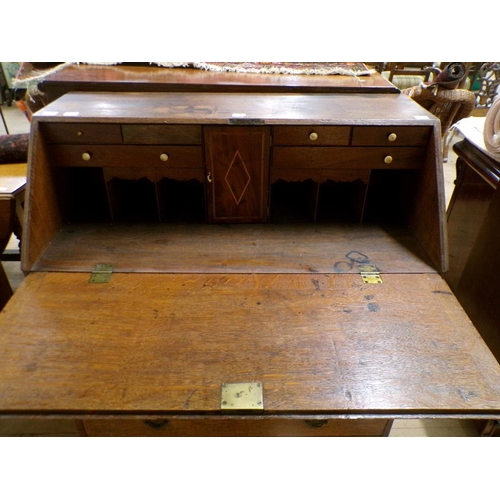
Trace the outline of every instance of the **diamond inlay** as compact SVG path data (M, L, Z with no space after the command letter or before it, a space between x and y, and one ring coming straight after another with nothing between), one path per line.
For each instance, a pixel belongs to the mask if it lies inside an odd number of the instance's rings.
M239 205L243 196L251 181L251 177L238 150L237 150L233 158L224 178L234 199L235 199L236 205Z

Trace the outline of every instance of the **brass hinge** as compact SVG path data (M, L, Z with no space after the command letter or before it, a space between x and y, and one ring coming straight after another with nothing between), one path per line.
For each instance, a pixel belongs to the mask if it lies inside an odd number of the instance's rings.
M246 383L223 383L221 393L221 411L226 412L256 412L264 410L264 406L262 386L262 382L250 382Z
M111 275L113 271L113 265L101 263L96 265L91 274L89 281L89 283L106 283L110 281Z
M379 284L383 283L380 273L377 267L373 265L358 265L358 269L360 272L363 283L370 284Z

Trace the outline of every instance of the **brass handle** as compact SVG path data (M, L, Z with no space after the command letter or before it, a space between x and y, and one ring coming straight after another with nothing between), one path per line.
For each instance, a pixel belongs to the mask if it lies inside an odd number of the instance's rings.
M78 131L77 134L78 136L82 136L83 134L83 132L82 131Z
M318 134L315 132L311 132L313 133L310 133L309 137L311 141L316 141L318 138Z
M82 159L85 161L89 161L91 157L92 156L88 153L86 152L82 154Z
M308 427L315 428L320 428L328 424L328 420L304 420L304 422Z
M392 133L388 135L388 139L390 142L394 142L397 138L397 134L393 133Z
M212 174L209 172L207 175L207 180L210 184L211 183L213 179L212 178Z
M154 420L144 420L145 425L146 425L152 428L157 429L161 428L167 425L169 421L166 418L165 420L161 419L158 419Z
M160 160L164 162L168 161L169 158L167 154L164 153L160 155Z
M393 157L391 156L387 156L384 158L384 162L387 164L388 164L392 163L393 159Z

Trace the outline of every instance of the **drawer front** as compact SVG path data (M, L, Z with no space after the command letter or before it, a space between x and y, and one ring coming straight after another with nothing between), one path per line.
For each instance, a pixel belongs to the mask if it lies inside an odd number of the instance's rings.
M311 420L276 418L262 419L240 418L220 418L158 419L152 418L148 420L102 419L91 419L82 422L87 436L100 437L110 436L123 437L134 436L155 437L209 437L244 436L255 437L259 436L266 437L278 436L291 437L315 437L358 436L381 436L388 435L393 420L383 419L358 419L354 420L340 419L331 419L327 420L317 419Z
M197 125L168 125L128 124L122 126L124 144L201 144L201 126Z
M409 127L397 126L393 127L387 126L365 126L361 127L354 127L353 131L352 142L352 146L427 146L430 135L432 132L432 127Z
M425 154L425 148L411 147L357 147L321 147L317 148L295 147L274 147L273 152L273 168L288 169L412 169L421 167Z
M347 126L318 126L313 125L309 126L275 126L273 129L273 141L275 145L308 146L339 146L348 145L349 141L351 128Z
M122 143L122 135L120 125L116 124L56 123L40 123L41 130L45 139L49 143L96 144L118 144Z
M175 168L203 168L202 153L201 147L193 146L115 146L111 147L85 144L87 145L51 145L49 155L53 166L66 167L152 167Z

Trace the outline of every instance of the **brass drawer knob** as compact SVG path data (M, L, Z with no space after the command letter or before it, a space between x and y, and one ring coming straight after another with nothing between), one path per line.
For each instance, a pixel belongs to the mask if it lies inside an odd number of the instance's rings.
M396 141L397 137L397 134L393 133L392 133L388 135L388 139L391 143L392 142Z
M391 156L387 156L384 158L384 162L387 164L388 164L392 163L393 159L393 157Z
M89 161L91 157L92 156L88 153L86 152L82 154L82 159L85 161Z
M160 160L164 162L168 161L169 158L167 154L164 153L160 155Z
M316 141L318 138L318 134L315 132L311 132L313 133L310 133L309 137L311 141Z
M82 131L78 131L77 134L77 136L82 136L83 134L83 132Z

